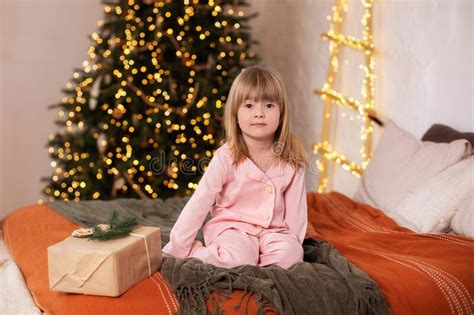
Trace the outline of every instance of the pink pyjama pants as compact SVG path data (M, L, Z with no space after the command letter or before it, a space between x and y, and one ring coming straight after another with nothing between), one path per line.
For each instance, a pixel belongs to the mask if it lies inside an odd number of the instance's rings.
M219 267L230 268L244 264L263 266L275 264L283 268L287 269L294 264L303 260L303 249L302 245L294 235L288 232L274 232L271 230L263 230L257 235L252 235L240 230L231 228L226 230L220 234L205 247L201 247L193 246L189 257L194 257Z

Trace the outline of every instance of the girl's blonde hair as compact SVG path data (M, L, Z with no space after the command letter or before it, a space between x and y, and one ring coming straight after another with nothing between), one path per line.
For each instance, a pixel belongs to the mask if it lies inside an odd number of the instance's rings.
M225 105L224 124L226 135L225 141L230 147L232 153L234 165L240 164L246 157L251 158L249 152L242 135L237 119L238 110L242 103L247 99L252 99L256 101L264 100L274 102L280 107L280 121L273 140L273 153L279 156L280 159L298 169L307 164L306 154L300 140L291 132L290 121L287 97L283 81L279 73L272 69L260 66L253 66L243 70L233 82Z

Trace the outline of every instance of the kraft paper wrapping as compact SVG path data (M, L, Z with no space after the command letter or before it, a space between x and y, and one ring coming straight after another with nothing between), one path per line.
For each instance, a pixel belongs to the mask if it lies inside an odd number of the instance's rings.
M65 292L116 297L152 274L159 269L161 262L161 244L160 229L155 227L136 227L130 235L124 238L114 240L102 241L71 237L48 248L49 285L51 290Z

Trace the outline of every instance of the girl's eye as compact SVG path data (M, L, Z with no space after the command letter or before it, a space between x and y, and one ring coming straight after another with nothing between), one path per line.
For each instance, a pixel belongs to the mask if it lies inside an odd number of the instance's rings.
M270 108L274 107L274 104L268 103L270 104L266 104L267 109L268 108Z
M246 108L252 108L253 105L248 103L243 106Z

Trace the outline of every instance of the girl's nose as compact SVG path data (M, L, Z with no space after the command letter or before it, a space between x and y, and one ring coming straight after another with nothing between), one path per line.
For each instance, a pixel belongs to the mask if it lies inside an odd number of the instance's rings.
M260 106L256 106L255 110L254 111L254 117L257 118L262 118L264 117L264 113L262 108Z

